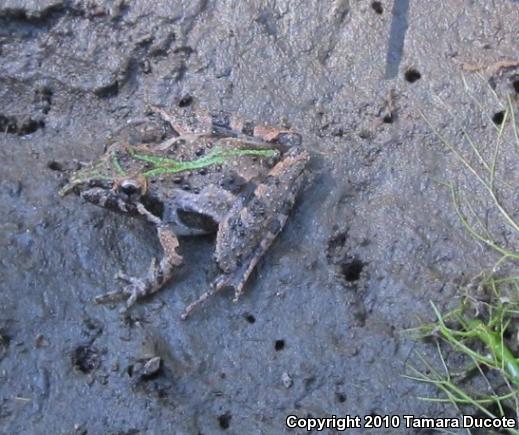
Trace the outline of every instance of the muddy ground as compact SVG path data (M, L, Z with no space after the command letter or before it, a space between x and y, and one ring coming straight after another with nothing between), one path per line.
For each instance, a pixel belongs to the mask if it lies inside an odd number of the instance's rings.
M434 102L442 98L477 135L485 133L483 118L473 118L461 80L462 72L499 82L498 91L513 90L491 66L502 60L517 60L518 1L347 1L152 1L4 0L0 2L0 249L0 432L7 434L143 434L284 433L287 414L305 416L389 414L452 416L453 409L415 399L436 392L402 377L418 352L433 357L434 347L410 339L403 331L432 316L429 300L444 308L456 301L457 289L487 263L487 253L466 234L440 181L456 176L460 167L426 126L419 112L424 112L437 127L456 137L460 124ZM183 307L206 289L211 278L212 238L181 240L185 263L168 287L123 318L113 306L94 305L93 296L120 285L113 278L120 268L136 275L145 271L152 256L161 252L153 231L144 223L84 203L76 197L59 198L57 192L65 181L59 164L95 159L123 125L144 116L150 104L168 108L190 103L192 107L226 111L269 124L289 124L301 133L312 156L311 178L279 239L273 245L239 303L233 304L229 292L216 296L184 323L179 317ZM147 379L141 376L143 359L161 356L162 368ZM400 427L401 434L418 432Z

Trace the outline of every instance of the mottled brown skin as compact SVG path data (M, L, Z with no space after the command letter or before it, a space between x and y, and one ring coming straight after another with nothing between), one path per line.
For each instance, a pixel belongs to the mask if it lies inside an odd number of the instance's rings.
M301 138L297 133L249 123L225 115L211 116L193 116L181 124L173 117L160 109L155 109L171 126L175 135L158 144L143 144L136 146L125 144L113 144L100 159L74 174L63 193L73 191L94 204L144 218L155 226L164 254L159 263L154 259L147 274L138 278L119 273L117 277L127 282L124 288L96 297L96 302L101 303L127 298L125 309L130 308L139 298L158 292L172 276L174 269L182 263L182 258L176 251L179 245L176 235L197 235L217 233L215 259L220 271L209 289L185 309L182 318L186 318L196 306L221 289L231 286L235 293L234 301L238 300L251 273L259 260L285 225L288 215L302 186L309 155L301 146ZM171 163L143 161L152 158L164 158L182 162L202 162L216 153L227 153L216 163L189 170L183 169L177 172L156 173L157 168L171 170Z

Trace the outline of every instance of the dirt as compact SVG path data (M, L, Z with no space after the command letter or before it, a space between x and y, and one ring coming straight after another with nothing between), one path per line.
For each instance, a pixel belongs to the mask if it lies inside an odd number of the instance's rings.
M434 417L455 415L455 409L417 399L437 392L403 377L419 353L434 358L434 346L412 340L404 330L432 317L430 300L443 309L454 303L459 287L488 262L459 222L442 181L456 175L459 166L422 119L421 112L447 134L459 134L459 126L448 112L438 109L438 99L456 108L456 114L479 134L477 124L467 107L461 73L493 81L500 93L515 90L495 64L517 61L516 27L519 16L519 3L515 1L431 1L268 1L148 1L6 0L0 3L0 199L0 432L10 434L284 433L287 414L303 416L412 414ZM233 304L229 293L216 296L184 323L179 317L184 306L206 290L211 277L212 238L181 240L185 264L166 288L122 317L114 307L94 305L93 296L120 285L112 278L119 269L141 274L160 249L151 227L56 193L65 181L60 169L74 160L87 161L97 157L128 121L142 118L151 104L169 109L177 105L226 111L269 124L288 124L301 133L312 156L312 177L281 235L261 262L240 303ZM394 432L416 433L402 426Z

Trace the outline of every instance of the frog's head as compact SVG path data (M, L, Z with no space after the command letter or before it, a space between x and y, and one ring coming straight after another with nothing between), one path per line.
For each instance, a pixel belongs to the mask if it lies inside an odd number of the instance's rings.
M126 212L133 210L136 204L146 192L147 188L146 178L141 175L132 175L125 172L121 167L114 155L107 156L105 155L99 161L89 164L78 170L72 173L68 183L59 192L62 197L72 192L80 196L91 203L112 209L119 210Z

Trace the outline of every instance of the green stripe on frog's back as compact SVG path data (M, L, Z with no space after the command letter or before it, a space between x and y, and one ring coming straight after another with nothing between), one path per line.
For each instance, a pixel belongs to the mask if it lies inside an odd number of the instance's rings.
M117 174L117 175L122 176L126 175L126 172L121 165L118 159L118 157L116 153L114 151L112 154L112 165L115 170Z
M275 149L229 149L215 148L207 155L195 160L187 161L180 161L163 157L136 153L133 149L129 148L129 153L132 158L153 164L155 167L144 172L142 175L148 177L166 174L173 174L185 171L200 169L214 165L221 164L232 158L246 156L266 158L277 156L279 152Z

